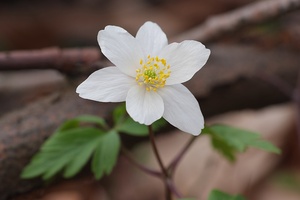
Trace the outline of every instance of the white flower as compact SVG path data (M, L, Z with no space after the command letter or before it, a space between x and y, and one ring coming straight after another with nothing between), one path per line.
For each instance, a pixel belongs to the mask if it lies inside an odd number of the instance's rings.
M142 124L149 125L162 117L166 119L169 123L183 131L195 135L199 135L204 126L204 120L198 102L189 90L180 83L188 81L207 62L210 52L202 43L195 41L189 40L178 43L173 43L168 45L167 37L158 25L152 22L147 22L138 29L136 37L134 37L121 27L113 26L106 26L104 30L100 30L98 34L98 41L102 52L115 66L106 67L97 71L92 74L82 83L78 87L76 91L80 97L101 102L119 102L126 101L126 109L130 116L136 121Z

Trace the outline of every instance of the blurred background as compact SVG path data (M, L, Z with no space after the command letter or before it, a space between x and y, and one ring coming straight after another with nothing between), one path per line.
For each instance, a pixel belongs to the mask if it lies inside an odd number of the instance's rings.
M109 118L109 113L114 105L100 104L80 99L75 93L76 86L95 70L109 65L107 61L101 54L97 41L97 33L107 25L118 25L135 35L139 27L146 21L157 22L172 42L185 39L199 39L213 52L206 66L186 85L198 99L205 117L217 117L221 114L234 111L239 115L224 117L220 120L239 126L238 116L246 116L253 129L262 132L270 140L283 149L282 156L269 156L255 151L245 155L240 162L246 163L256 176L251 174L240 181L238 174L229 174L230 169L220 157L214 157L216 166L222 166L217 170L211 172L211 176L216 177L213 181L202 174L211 166L192 168L200 180L211 181L208 185L224 188L229 192L242 193L250 199L265 200L300 200L300 190L299 145L296 126L300 123L296 115L300 104L297 96L300 89L298 74L300 67L300 20L299 1L277 0L270 4L269 9L277 13L270 17L265 17L259 12L249 17L250 21L237 14L230 14L242 9L245 14L251 6L264 0L144 0L35 0L29 1L19 0L0 0L0 198L17 200L34 199L52 200L135 199L161 199L161 190L156 187L149 192L158 194L151 197L137 196L144 192L128 192L142 182L134 181L128 188L118 183L125 177L136 180L135 174L128 177L124 176L130 168L121 160L112 179L106 177L100 183L95 182L87 170L79 176L71 180L59 179L46 186L39 181L20 181L19 175L22 168L41 144L64 120L83 114L95 114ZM222 26L214 32L197 32L206 36L190 38L189 31L206 24L208 28ZM145 141L132 138L124 138L130 148L139 145ZM226 178L235 176L233 187L226 187ZM196 192L195 185L192 190L185 189L186 193L198 195L199 199L206 199ZM201 163L211 163L207 152L201 159ZM173 129L169 126L163 135L172 135ZM238 25L232 26L229 21L238 17ZM236 165L235 170L243 172L242 165ZM277 126L283 129L271 130L268 128ZM276 1L288 6L277 6ZM254 113L243 112L252 109ZM171 149L173 144L166 142ZM203 187L206 192L210 187ZM222 20L222 23L211 23ZM146 184L143 188L152 187ZM188 172L190 168L182 168ZM185 185L186 179L181 179ZM274 116L281 116L273 120Z

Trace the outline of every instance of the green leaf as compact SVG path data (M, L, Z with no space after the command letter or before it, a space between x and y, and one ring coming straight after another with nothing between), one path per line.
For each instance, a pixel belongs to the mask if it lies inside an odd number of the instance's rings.
M213 190L210 194L208 198L208 200L246 200L243 196L237 195L233 196L218 190Z
M76 117L75 120L79 120L81 122L93 123L99 125L101 127L106 128L108 127L104 119L96 116L90 115L81 115L83 116Z
M148 128L147 126L134 121L132 118L128 117L122 123L117 126L116 125L116 130L120 132L127 133L125 134L136 136L144 136L148 135ZM154 131L156 131L163 127L166 123L166 121L162 118L152 124L152 127Z
M267 141L259 140L257 141L252 141L254 142L250 145L253 147L259 148L266 151L278 154L282 153L280 152L282 151L271 143Z
M263 140L259 134L244 130L235 128L229 126L223 125L212 125L204 128L203 133L210 135L211 139L212 146L229 160L234 162L236 153L240 152L244 152L248 147L254 147L259 148L266 151L279 154L281 152L280 149L275 146L271 143L267 141Z
M147 126L134 121L132 118L128 117L127 117L125 121L116 127L116 129L117 131L125 133L129 135L138 136L146 136L148 133L148 128Z
M33 158L30 163L26 166L21 175L22 178L31 178L39 176L43 176L45 180L49 179L60 171L64 169L64 177L71 177L78 173L87 162L91 156L93 152L99 145L105 133L98 129L90 127L79 127L67 130L66 129L71 127L75 124L75 120L67 123L68 126L64 126L60 128L60 132L58 132L48 139L42 146L40 150Z
M88 115L83 115L66 121L56 130L56 134L58 132L64 132L64 131L79 127L82 122L95 124L99 125L99 126L107 129L108 127L104 119L96 116Z
M80 121L76 119L71 119L66 121L54 132L58 133L56 132L61 132L72 129L78 127L79 127Z
M120 148L120 143L121 145L119 134L115 131L110 131L110 132L106 134L102 137L100 145L98 145L93 156L92 161L92 170L96 178L96 179L100 179L104 174L110 174L112 170L116 163L118 155Z

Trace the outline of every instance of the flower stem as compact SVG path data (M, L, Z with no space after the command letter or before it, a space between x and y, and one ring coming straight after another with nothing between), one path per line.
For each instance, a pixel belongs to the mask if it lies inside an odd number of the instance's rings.
M156 177L161 178L163 177L163 174L162 173L155 170L149 168L139 163L135 160L133 158L128 150L122 145L121 148L121 152L124 157L132 164L142 171L148 174Z
M155 142L153 130L151 125L148 126L150 140L156 158L158 162L162 172L164 176L163 176L166 189L166 200L172 200L172 194L173 194L178 198L182 198L182 196L176 188L174 184L170 173L168 173L168 171L166 167L164 165L158 151L157 146Z
M181 150L171 162L168 167L167 170L170 172L171 176L172 176L175 170L179 163L190 147L196 139L198 137L192 136L189 140Z
M155 156L158 162L162 172L164 175L166 179L167 177L168 179L169 175L166 168L164 166L162 160L160 156L155 142L154 135L152 128L151 124L150 126L149 124L148 128L150 140Z

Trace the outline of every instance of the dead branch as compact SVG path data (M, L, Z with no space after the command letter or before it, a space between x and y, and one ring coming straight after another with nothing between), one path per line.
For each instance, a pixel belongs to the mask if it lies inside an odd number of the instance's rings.
M181 41L187 39L197 40L202 41L207 41L215 39L221 36L225 33L231 32L236 30L243 26L250 24L260 23L293 10L300 8L300 0L266 0L264 1L258 1L254 3L224 14L222 14L208 18L204 23L188 31L184 32L171 40L174 41Z
M53 48L49 48L37 50L21 51L15 51L0 53L0 70L11 70L34 69L54 69L71 74L77 73L85 69L87 65L91 65L100 60L101 56L99 48L86 48L62 49L53 46Z

